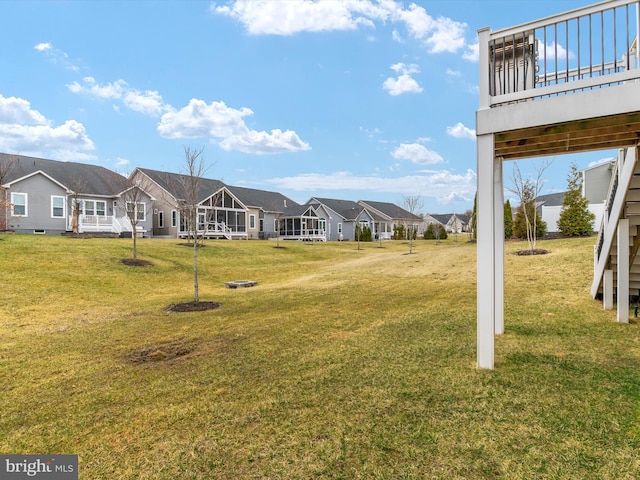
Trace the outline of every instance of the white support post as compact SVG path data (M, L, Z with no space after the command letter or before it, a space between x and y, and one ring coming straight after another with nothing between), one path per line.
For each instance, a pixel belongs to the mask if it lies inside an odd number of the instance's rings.
M613 310L613 295L614 289L613 274L613 270L605 270L603 277L603 306L604 310Z
M495 279L494 277L495 295L495 303L494 307L495 323L495 334L500 335L504 333L504 199L503 176L503 158L498 158L493 160L494 184L494 250L495 254L494 263Z
M621 323L629 323L629 257L630 253L629 240L629 219L620 219L618 223L617 240L618 241L617 248L617 320Z
M477 250L477 364L479 368L494 369L494 350L496 299L496 226L495 192L496 184L495 177L494 138L493 134L477 136Z

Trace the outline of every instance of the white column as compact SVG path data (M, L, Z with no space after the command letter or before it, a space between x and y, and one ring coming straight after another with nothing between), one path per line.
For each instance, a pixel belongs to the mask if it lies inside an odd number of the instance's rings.
M493 159L494 205L494 271L495 276L494 280L495 290L494 298L495 298L494 312L495 318L495 332L498 336L504 333L504 199L503 176L503 162L502 158Z
M617 242L617 320L621 323L629 323L629 256L630 252L629 243L629 219L621 219L618 221Z
M613 270L605 270L603 278L603 306L604 310L613 310L613 295L614 289L613 274Z
M477 364L479 368L494 369L494 349L496 296L496 258L495 237L496 233L495 220L495 195L494 138L493 134L477 136L477 209L476 213L477 233Z

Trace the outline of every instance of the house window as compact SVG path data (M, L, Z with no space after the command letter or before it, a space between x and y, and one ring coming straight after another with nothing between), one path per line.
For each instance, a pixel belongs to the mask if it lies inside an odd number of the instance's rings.
M254 216L253 214L249 216L249 228L251 229L255 229L255 214Z
M26 217L28 212L27 207L27 193L11 193L12 213L11 211L12 216L21 216Z
M107 215L106 214L106 202L104 201L97 201L95 202L96 208L96 215L103 216Z
M91 200L85 200L84 203L84 211L85 215L95 215L95 202Z
M342 228L342 223L338 223L337 226L337 228L338 234L342 234L343 233Z
M145 202L127 202L127 213L130 218L134 218L138 221L144 221L146 217L145 206Z
M158 228L164 228L164 212L162 211L158 211Z
M264 232L264 220L265 219L261 218L259 220L259 232Z
M64 218L64 213L65 197L57 196L51 196L51 205L52 209L51 214L52 218Z
M177 220L178 220L177 216L177 212L176 210L172 210L171 213L171 227L175 227L174 228L177 226Z

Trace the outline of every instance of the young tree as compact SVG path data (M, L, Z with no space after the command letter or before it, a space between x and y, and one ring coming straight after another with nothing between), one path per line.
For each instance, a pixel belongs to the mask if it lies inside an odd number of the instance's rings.
M132 260L137 261L137 248L138 226L145 218L147 212L145 210L145 201L148 197L144 189L143 181L138 180L132 185L122 191L120 195L120 201L132 227L131 237L133 242L132 255ZM74 215L77 215L79 208L79 202L76 197L75 202ZM123 185L125 185L126 180L123 176Z
M200 242L198 241L199 193L201 181L205 174L207 169L204 159L204 146L198 149L188 147L184 147L186 173L183 177L184 181L181 187L183 191L183 214L187 216L187 223L189 230L193 232L193 271L194 293L194 303L197 304L199 300L198 265L198 249ZM205 228L209 220L205 219ZM200 238L204 240L204 232Z
M0 232L7 229L8 208L12 205L7 197L6 199L7 192L1 187L5 182L9 173L17 160L17 157L13 156L2 156L0 159L0 193L2 193L2 197L0 199Z
M574 161L572 163L567 179L568 183L567 187L567 191L564 196L562 208L558 222L558 227L562 235L571 236L587 236L593 233L592 223L596 216L588 210L588 199L582 196L582 178Z
M520 201L514 224L514 235L521 238L526 238L531 252L535 251L538 236L543 236L546 231L546 226L537 212L536 205L536 199L539 195L544 184L543 175L545 171L552 163L550 159L545 159L535 167L535 176L524 178L519 167L518 162L514 162L512 176L512 185L509 189L512 193L516 194ZM520 237L522 235L521 226L524 226L525 236Z
M423 208L424 203L419 195L403 195L403 204L404 208L412 214L415 215ZM413 240L416 234L414 230L413 224L407 226L407 233L409 237L409 253L412 254Z
M510 239L513 235L513 214L511 205L508 198L504 205L504 235L505 239Z

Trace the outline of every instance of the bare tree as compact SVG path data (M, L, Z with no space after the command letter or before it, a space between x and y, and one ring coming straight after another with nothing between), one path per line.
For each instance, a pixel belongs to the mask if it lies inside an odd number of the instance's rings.
M403 204L404 208L412 214L417 215L418 211L422 209L424 204L420 196L418 195L403 195ZM414 231L414 226L412 223L411 226L407 226L407 232L409 239L409 253L412 254Z
M17 160L17 156L4 156L0 158L0 190L3 194L0 200L0 207L2 210L2 214L0 214L0 230L7 230L7 222L8 214L7 210L12 204L6 196L7 194L5 190L2 186L5 182L10 172Z
M186 174L182 177L184 181L182 186L183 196L182 214L186 216L186 220L188 231L193 233L193 271L194 293L194 303L199 303L198 262L198 248L204 239L205 234L209 219L205 218L203 231L199 242L198 229L200 211L199 206L199 193L201 185L201 180L206 173L207 169L204 159L204 146L199 148L184 147Z
M545 182L543 178L545 170L552 165L553 159L546 158L534 167L534 176L524 178L517 162L514 162L512 174L512 186L507 189L517 196L520 201L520 206L524 216L526 227L526 232L529 249L533 252L536 248L538 224L538 216L536 206L536 200L540 193ZM533 202L533 209L527 208L530 202Z
M148 197L145 188L144 182L140 179L135 180L133 185L127 186L128 181L123 177L122 185L128 187L123 189L120 195L120 200L132 227L131 237L133 242L132 258L135 262L137 259L137 249L138 227L140 223L145 219L147 213L145 210L145 201Z

